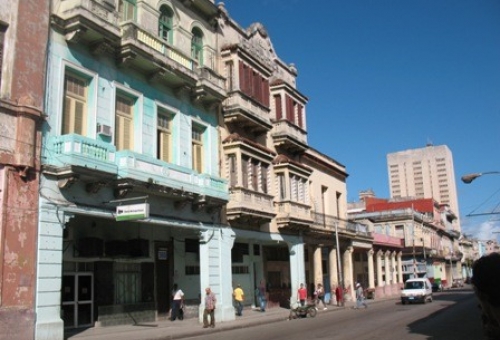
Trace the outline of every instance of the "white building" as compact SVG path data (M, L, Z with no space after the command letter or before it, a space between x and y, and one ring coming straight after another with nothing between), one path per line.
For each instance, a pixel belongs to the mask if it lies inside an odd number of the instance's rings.
M428 145L426 147L417 149L411 149L387 154L387 163L391 198L409 197L422 198L432 198L442 204L449 205L452 211L457 212L459 211L455 177L453 159L450 149L445 145L436 146ZM460 232L460 221L458 217L454 222L453 229Z

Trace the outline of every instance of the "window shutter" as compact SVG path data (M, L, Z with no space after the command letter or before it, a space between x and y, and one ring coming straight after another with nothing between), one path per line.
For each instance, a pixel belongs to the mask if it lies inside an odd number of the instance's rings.
M229 155L229 160L230 182L230 186L233 187L237 185L237 175L236 156L234 155Z
M258 191L258 165L257 161L252 161L251 164L251 168L252 174L251 172L252 188L253 190Z
M193 165L194 170L195 170L200 173L202 172L202 146L197 144L196 144L194 145L193 146L193 160L194 164Z
M68 97L67 96L64 100L63 116L62 129L62 135L72 133L71 124L71 114L72 98Z
M168 134L164 132L160 132L159 135L160 139L160 143L159 147L160 151L160 159L164 161L169 162L170 160L170 139Z
M261 168L261 182L262 190L265 194L266 193L268 192L267 185L267 181L268 175L267 173L268 169L267 165L262 165Z
M282 107L281 96L279 95L275 95L274 98L275 102L276 114L276 118L277 120L281 120L283 116Z
M248 159L247 157L243 157L242 160L242 185L244 188L248 188Z
M78 101L74 101L74 132L77 134L84 135L84 104Z

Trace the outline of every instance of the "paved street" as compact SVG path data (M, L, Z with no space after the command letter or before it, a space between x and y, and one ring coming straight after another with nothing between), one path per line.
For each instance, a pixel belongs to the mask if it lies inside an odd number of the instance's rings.
M74 333L66 338L73 340L107 340L174 339L229 339L248 340L285 339L289 340L302 339L382 339L386 340L417 339L456 340L482 340L482 333L476 299L469 287L462 290L452 290L434 294L434 302L425 304L402 305L398 299L368 301L370 307L365 310L352 310L350 302L346 308L331 307L326 311L319 310L316 318L299 319L287 321L288 310L278 308L262 313L246 310L243 317L230 322L218 323L216 329L202 329L197 320L190 319L179 322L164 321L149 325L123 326L118 327L94 328Z

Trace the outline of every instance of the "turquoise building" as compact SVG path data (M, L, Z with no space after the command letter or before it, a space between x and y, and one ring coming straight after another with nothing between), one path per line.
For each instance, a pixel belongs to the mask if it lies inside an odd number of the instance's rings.
M226 95L224 80L216 70L216 37L213 19L218 11L212 1L198 1L188 4L176 1L94 0L53 1L47 66L46 119L43 130L42 170L40 186L36 339L64 339L64 330L95 325L107 325L154 320L169 315L172 284L177 283L185 292L187 305L200 309L200 294L207 285L219 296L219 319L234 318L231 302L231 266L232 230L221 222L221 209L229 200L228 183L220 176L219 151L219 107Z

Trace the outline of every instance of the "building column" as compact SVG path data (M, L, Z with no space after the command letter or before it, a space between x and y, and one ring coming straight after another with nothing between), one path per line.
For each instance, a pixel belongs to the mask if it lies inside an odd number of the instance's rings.
M339 283L338 275L337 256L336 248L330 248L329 251L329 266L330 282L330 286L332 289L336 288Z
M403 283L403 276L402 259L402 253L400 250L397 254L397 265L398 279L398 283Z
M319 283L323 284L323 280L322 259L322 250L321 246L316 246L313 251L314 253L314 261L313 265L314 275L314 279L312 283L316 286Z
M343 259L344 273L343 278L344 276L344 285L345 287L350 289L351 295L350 295L354 300L354 294L355 290L353 278L353 264L352 259L353 247L348 247L345 251L343 255Z
M390 269L390 252L388 251L387 250L384 254L384 258L385 276L385 286L390 286L391 282L391 277L392 275Z
M35 335L35 339L45 339L64 340L64 324L61 318L61 312L59 307L61 303L62 272L63 262L63 253L61 250L63 246L63 232L65 225L74 215L70 213L65 213L58 209L59 207L51 204L43 198L40 198L38 253L38 260L44 259L43 263L38 263L37 274L36 324ZM43 243L44 247L40 247Z
M215 228L211 230L206 230L201 232L200 249L200 281L201 289L200 294L204 297L204 289L210 286L217 298L217 307L215 311L216 320L225 321L235 320L235 316L232 295L233 288L232 285L232 274L231 251L236 236L231 228ZM202 323L203 307L203 302L199 308L199 322ZM212 250L217 248L217 253Z
M297 302L297 295L296 293L298 289L300 284L305 282L305 263L304 259L305 249L304 244L302 239L300 239L293 243L288 243L290 256L289 255L290 265L290 270L291 292L290 303L294 303Z
M383 287L384 285L382 271L382 259L383 253L380 249L376 254L377 275L377 286L379 287Z
M396 259L396 253L394 250L391 254L391 267L392 279L392 283L393 285L397 283L397 276Z
M374 260L373 262L374 251L375 250L371 249L367 251L368 272L368 288L373 288L375 287L374 280Z

